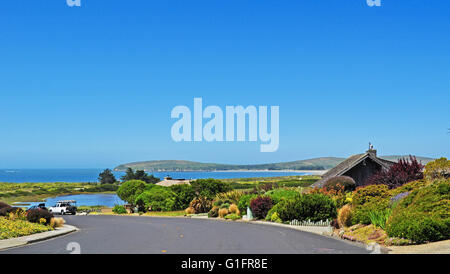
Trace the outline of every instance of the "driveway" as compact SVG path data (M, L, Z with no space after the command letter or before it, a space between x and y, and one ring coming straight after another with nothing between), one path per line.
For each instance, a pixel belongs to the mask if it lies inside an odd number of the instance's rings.
M8 253L31 254L67 254L74 250L85 254L218 254L330 254L350 253L354 254L369 253L363 248L343 241L291 229L238 222L224 222L211 220L179 218L157 218L126 216L91 216L63 216L67 223L78 227L80 231L61 237L17 248L2 251L0 254Z

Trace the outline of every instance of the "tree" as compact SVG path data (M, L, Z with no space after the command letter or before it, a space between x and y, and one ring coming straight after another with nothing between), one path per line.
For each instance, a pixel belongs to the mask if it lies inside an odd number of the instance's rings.
M146 187L146 183L142 181L138 180L131 180L122 184L117 191L117 194L119 197L121 199L132 205L135 205L135 201L137 197L138 196L142 193L143 193Z
M417 160L414 156L410 156L409 160L405 159L401 159L396 163L390 167L387 171L383 170L375 174L367 179L364 185L371 185L382 184L386 185L391 189L399 187L406 183L418 180L423 179L423 170L424 166L420 163Z
M132 168L127 168L126 173L125 175L121 177L121 180L124 182L132 180L135 178L135 174Z
M127 168L126 173L125 175L121 177L122 182L123 181L136 180L140 180L145 182L149 184L155 184L159 182L161 180L160 179L152 175L148 175L144 170L137 170L135 173L132 168Z
M230 184L222 182L223 181L212 179L199 179L195 181L191 183L191 184L193 188L196 193L197 197L201 196L210 199L212 199L217 195L215 194L227 192L232 190Z
M105 169L104 171L100 173L98 179L101 184L113 184L117 181L115 177L110 169Z

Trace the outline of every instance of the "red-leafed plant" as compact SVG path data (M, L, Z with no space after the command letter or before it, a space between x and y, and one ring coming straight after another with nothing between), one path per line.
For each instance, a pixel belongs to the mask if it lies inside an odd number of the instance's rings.
M261 196L251 200L250 207L254 216L258 219L265 219L268 212L273 206L273 202L271 198L266 196Z
M383 170L375 174L365 181L364 185L382 184L386 185L391 189L399 187L406 183L422 179L423 177L423 171L424 165L417 161L417 160L414 156L410 156L409 160L405 159L401 159L396 163L387 171Z

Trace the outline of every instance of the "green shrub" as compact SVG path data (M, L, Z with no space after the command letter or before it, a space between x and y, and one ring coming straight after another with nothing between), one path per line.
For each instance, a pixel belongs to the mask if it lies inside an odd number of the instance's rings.
M352 223L355 224L364 224L368 225L372 223L371 218L371 212L379 212L387 210L390 206L389 199L384 198L380 197L372 197L369 202L367 202L361 205L357 205L353 207L352 218Z
M191 201L196 197L195 191L190 185L184 184L180 184L182 185L174 185L169 188L174 192L176 196L175 207L176 210L182 210L188 207Z
M270 197L271 198L272 198L274 204L276 204L280 202L281 200L286 199L292 199L299 195L299 193L297 190L282 188L278 188L280 189L275 189L267 192L265 195Z
M427 185L429 183L425 180L418 180L416 181L410 182L392 190L390 190L390 195L393 197L400 194L413 191L414 190L418 189Z
M224 203L220 205L219 208L219 209L223 209L224 208L229 209L230 205L229 203Z
M392 209L388 208L384 210L378 210L370 211L369 213L369 217L372 225L373 224L375 227L379 227L385 230L387 221L390 216L392 213Z
M123 205L115 205L112 211L117 214L126 214L128 213L126 209Z
M247 212L247 209L248 207L249 209L251 200L259 196L256 194L247 194L242 196L241 196L239 201L237 205L238 205L239 210L242 212Z
M272 214L271 213L270 220L271 222L280 223L282 223L282 221L277 212L276 212Z
M404 238L409 239L416 243L421 243L445 240L450 239L450 193L449 191L450 179L437 181L422 188L414 190L410 195L401 200L394 209L392 214L387 223L386 231L390 237Z
M241 216L240 216L236 214L229 214L225 216L224 219L230 220L234 220L233 221L241 219Z
M291 221L295 219L301 221L310 220L314 222L320 221L324 221L336 218L337 216L337 210L335 202L329 197L325 195L317 193L311 194L305 194L296 196L295 199L283 200L272 208L268 215L271 214L277 213L279 217L282 221Z
M135 203L137 205L142 209L146 210L155 211L170 211L175 210L176 206L176 195L170 188L159 186L155 186L148 190L145 191L136 198Z

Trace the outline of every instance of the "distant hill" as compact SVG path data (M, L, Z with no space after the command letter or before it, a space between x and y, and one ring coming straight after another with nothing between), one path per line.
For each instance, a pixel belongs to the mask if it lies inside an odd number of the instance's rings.
M120 165L114 168L114 170L124 171L129 167L133 169L142 169L150 171L221 171L244 170L322 170L331 168L345 159L341 158L327 157L325 158L317 158L313 159L289 162L252 165L235 165L211 163L203 163L190 161L174 160L152 161L137 162Z
M290 162L274 163L251 165L233 165L229 164L207 163L179 160L170 160L148 161L128 163L120 165L113 169L117 171L123 171L130 167L135 170L139 169L142 170L158 172L171 171L217 171L250 170L325 170L330 169L342 162L346 158L328 157L323 157L321 158L317 158ZM393 161L396 161L401 158L407 158L410 156L401 156L395 155L393 156L380 156L381 158ZM424 164L425 164L434 159L430 158L417 156L416 158Z
M394 155L390 156L380 156L380 158L387 160L393 161L396 162L400 159L403 158L409 159L409 155L405 156L406 155ZM415 156L417 160L423 164L424 165L431 161L435 160L435 159L427 157Z

